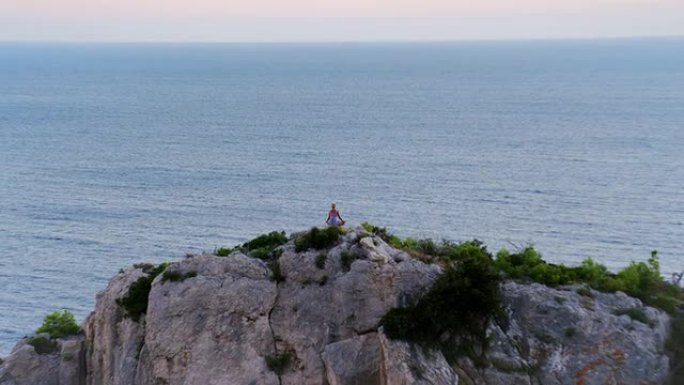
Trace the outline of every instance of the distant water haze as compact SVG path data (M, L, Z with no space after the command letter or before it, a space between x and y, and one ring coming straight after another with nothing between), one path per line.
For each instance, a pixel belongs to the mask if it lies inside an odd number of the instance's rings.
M682 248L684 237L684 41L677 39L491 43L355 44L0 44L0 263L0 353L7 353L16 339L36 329L47 311L66 308L82 320L93 306L95 295L119 269L139 261L159 262L238 243L271 230L295 231L322 224L333 199L350 225L366 221L385 226L400 236L483 240L492 251L534 243L548 261L574 264L591 255L615 271L658 250L664 274L684 270Z

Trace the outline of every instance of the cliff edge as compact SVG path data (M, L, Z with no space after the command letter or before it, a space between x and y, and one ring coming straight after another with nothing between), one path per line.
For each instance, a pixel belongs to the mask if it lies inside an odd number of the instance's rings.
M0 385L323 385L412 385L416 384L541 385L665 384L669 368L665 347L670 316L620 292L609 294L570 285L553 288L538 284L504 280L499 287L506 322L490 321L486 329L486 343L472 350L478 353L453 355L419 343L389 338L381 322L391 309L409 306L425 296L446 268L441 264L424 262L401 249L393 248L381 237L359 228L342 233L330 246L305 248L294 237L281 245L250 254L244 250L226 251L227 256L197 255L164 266L136 265L117 274L97 297L95 309L84 322L82 335L48 342L42 349L22 339L0 365ZM634 310L644 317L629 316Z

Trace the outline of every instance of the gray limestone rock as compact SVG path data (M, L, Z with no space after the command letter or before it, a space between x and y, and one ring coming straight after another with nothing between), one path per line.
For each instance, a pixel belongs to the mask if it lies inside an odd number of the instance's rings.
M0 364L0 384L5 385L85 385L84 346L84 336L73 336L65 339L49 340L48 347L36 349L30 344L28 338L21 340L13 349L11 355ZM38 336L49 339L49 335L42 334Z
M386 338L379 323L389 309L410 304L430 289L442 270L437 264L427 264L387 245L382 239L359 228L342 236L338 243L330 249L295 252L293 241L281 246L282 253L278 262L284 281L271 281L271 269L264 261L235 252L226 258L202 254L173 263L167 269L174 279L160 275L152 283L146 315L137 322L129 319L117 301L127 293L131 284L146 274L143 266L130 268L115 276L104 291L98 294L95 309L83 324L84 336L60 341L50 354L39 354L22 340L0 365L0 385L410 385L543 385L664 384L668 373L668 360L663 348L669 331L669 316L621 293L609 294L590 291L590 296L578 294L574 286L554 289L537 284L503 283L502 294L508 315L508 325L491 324L488 330L489 350L476 360L462 356L449 363L441 351ZM621 313L635 308L647 318L646 324ZM343 254L350 267L342 266Z

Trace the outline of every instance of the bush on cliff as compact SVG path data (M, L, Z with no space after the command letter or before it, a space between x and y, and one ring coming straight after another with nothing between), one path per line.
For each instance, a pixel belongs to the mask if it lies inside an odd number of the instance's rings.
M81 329L75 320L74 315L67 310L61 312L55 311L45 316L42 324L36 331L36 333L48 333L51 338L61 338L70 335L75 335L79 333Z
M543 258L533 247L529 246L519 252L512 254L504 249L497 253L496 262L497 268L508 277L514 279L529 279L536 282L552 286L576 283L583 283L598 291L609 292L622 291L631 296L640 299L648 305L659 308L672 314L681 305L684 299L681 288L676 285L667 282L662 278L657 253L654 251L646 262L631 262L629 266L615 274L609 272L605 266L596 262L591 258L585 259L579 266L573 267L548 263Z
M429 291L411 306L390 310L383 318L381 322L388 337L419 343L425 347L440 348L448 358L453 359L459 353L466 353L472 357L475 355L475 346L486 347L486 328L490 321L503 315L500 292L501 278L494 265L492 257L484 247L472 247L478 243L471 243L461 248L469 252L460 255L447 263L443 272ZM455 351L456 345L463 350Z
M117 303L124 308L126 316L130 318L135 322L139 322L142 315L146 313L148 306L148 301L152 283L157 276L165 271L168 266L168 263L164 263L143 271L147 274L141 277L130 285L126 294L122 298L117 299Z
M235 249L224 247L219 247L221 248L217 248L214 252L215 255L221 257L225 257L231 254L234 250Z
M276 249L277 247L287 243L288 239L284 231L274 231L267 234L263 234L241 245L231 248L222 247L215 250L214 254L222 257L230 255L233 252L237 250L241 251L253 257L264 260L273 259L277 259L280 255Z
M58 345L57 341L43 336L33 336L28 338L27 343L33 347L36 353L41 355L46 354L56 353L58 349Z
M311 248L318 250L329 248L336 243L343 231L342 227L331 226L326 228L321 229L314 227L308 232L305 233L298 236L295 241L295 251L300 252L305 251Z
M285 244L288 240L285 231L278 232L274 231L267 234L263 234L243 244L241 247L247 251L263 248L267 248L272 249L278 246Z

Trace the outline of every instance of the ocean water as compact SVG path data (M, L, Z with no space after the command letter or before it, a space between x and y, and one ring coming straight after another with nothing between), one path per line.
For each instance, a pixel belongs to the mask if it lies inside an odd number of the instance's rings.
M271 230L299 231L324 222L330 201L336 201L344 218L354 225L364 221L380 224L402 236L482 240L494 251L533 243L549 261L573 264L590 255L616 270L658 249L664 274L684 270L684 39L645 40L388 44L0 44L0 354L7 354L17 339L35 329L49 310L70 309L81 321L93 307L95 295L120 268L141 261L160 262L237 243Z

